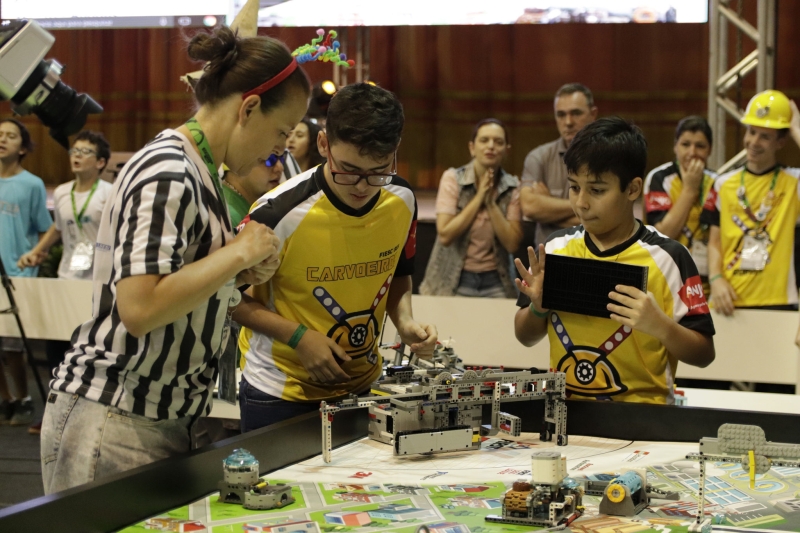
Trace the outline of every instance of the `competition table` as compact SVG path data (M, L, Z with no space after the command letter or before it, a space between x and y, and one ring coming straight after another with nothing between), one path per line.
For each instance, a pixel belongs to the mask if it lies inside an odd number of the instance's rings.
M321 482L336 479L336 474L326 473L319 461L321 435L320 420L315 412L256 431L220 442L198 450L79 487L17 505L0 511L0 529L3 533L53 531L64 533L79 532L117 531L147 519L190 504L214 492L222 476L221 461L236 448L246 448L259 460L261 475L277 472L278 477L302 470L307 479ZM724 423L752 424L762 427L770 441L800 443L800 415L749 411L602 402L567 401L570 444L585 449L594 437L628 442L617 447L629 446L634 459L641 456L639 445L653 447L652 442L685 444L659 445L673 450L672 459L680 459L687 451L696 451L699 438L716 436L718 427ZM359 478L365 473L362 464L369 470L383 467L375 459L340 446L366 437L368 414L365 410L339 412L333 425L333 466L342 460L347 479L338 478L341 483L403 483L405 478L389 479L385 477ZM435 463L425 464L426 458L419 459L419 479L429 475L440 475L432 483L468 491L470 473L447 455L434 456ZM538 433L542 417L543 401L503 403L504 411L522 417L523 432ZM514 477L526 477L515 460L509 459L508 468L501 468L504 460L495 458L491 467ZM605 471L631 466L627 458L617 463L603 465ZM569 468L580 468L580 462L567 453ZM213 533L243 530L235 529L214 526ZM484 475L472 483L487 483ZM368 449L384 446L379 444L367 443ZM447 478L449 469L455 471L452 478ZM463 453L453 456L463 459Z

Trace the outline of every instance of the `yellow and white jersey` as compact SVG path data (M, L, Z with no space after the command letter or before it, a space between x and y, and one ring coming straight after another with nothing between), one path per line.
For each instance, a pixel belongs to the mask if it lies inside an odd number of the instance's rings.
M794 232L800 209L800 169L775 167L759 175L754 174L743 168L733 170L719 177L705 203L702 222L720 227L722 259L722 275L729 281L739 298L733 303L737 307L756 307L798 304L794 265ZM742 254L746 236L765 242L768 259L763 270L747 270L742 267ZM754 220L750 215L757 211L768 194L772 188L772 205L763 221ZM739 199L738 192L743 178L748 210Z
M547 318L551 368L566 373L567 393L569 397L650 403L674 403L673 386L678 361L658 339L623 325L611 319L552 310ZM546 244L546 253L643 266L648 266L647 290L652 293L659 307L679 325L712 336L715 332L697 269L687 249L648 226L641 225L638 231L627 241L605 251L599 250L581 225L564 229L551 235ZM517 300L520 307L528 306L530 301L524 294Z
M647 176L644 187L646 223L653 226L662 220L677 201L683 189L683 183L678 165L674 162L670 162L655 168ZM701 224L700 218L706 198L713 187L716 177L713 172L705 170L698 200L691 208L686 222L677 241L690 249L695 240L706 244L708 240L708 232L707 225Z
M284 343L243 327L238 343L246 361L243 375L251 385L268 394L290 401L321 401L364 390L379 376L382 366L377 346L392 278L412 274L415 251L416 201L409 184L397 176L361 209L356 210L341 202L330 189L324 177L323 165L292 178L266 194L253 207L248 219L263 223L272 228L281 241L280 267L269 282L254 288L254 297L272 311L284 318L302 324L335 340L353 359L341 366L351 379L346 384L330 385L311 381L295 350Z

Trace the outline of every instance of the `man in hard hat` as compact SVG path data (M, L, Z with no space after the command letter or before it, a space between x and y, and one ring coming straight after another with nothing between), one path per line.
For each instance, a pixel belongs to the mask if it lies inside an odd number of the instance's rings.
M778 163L777 153L786 143L792 121L792 110L788 98L780 91L768 90L753 96L741 121L747 127L744 137L746 164L719 177L705 203L700 222L710 225L708 253L712 306L724 315L731 316L736 308L797 309L798 298L793 263L794 231L800 208L798 193L800 169L783 167Z

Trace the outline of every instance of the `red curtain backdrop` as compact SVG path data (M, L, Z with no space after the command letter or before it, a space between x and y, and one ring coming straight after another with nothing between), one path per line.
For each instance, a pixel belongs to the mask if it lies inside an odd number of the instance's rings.
M553 92L562 84L575 81L588 85L594 92L601 115L619 114L640 124L649 141L649 169L672 158L672 136L676 122L687 114L705 114L707 97L708 24L623 25L576 25L510 26L392 27L371 28L371 78L400 97L406 110L406 126L399 154L399 172L419 189L435 189L443 170L468 161L467 143L474 123L488 115L504 120L510 127L512 151L505 168L519 176L525 155L536 146L557 138L552 111ZM193 98L178 77L199 67L185 56L185 36L177 29L55 30L56 43L48 55L67 66L62 79L79 92L88 93L106 109L102 115L90 117L86 127L104 132L116 151L137 151L162 128L178 126L194 112ZM800 101L800 48L796 37L800 34L800 2L779 2L777 41L776 87ZM38 148L24 165L52 186L71 179L67 156L35 118L25 117ZM314 28L268 28L259 31L282 40L292 49L314 38ZM726 141L728 156L738 150L742 133L731 120ZM305 67L314 82L332 77L328 64L312 64ZM781 154L782 162L800 166L800 151L791 141ZM742 106L754 92L754 79L745 80ZM742 55L749 53L753 45L743 38ZM10 115L8 103L1 103L0 116ZM737 51L733 34L730 40L731 59ZM746 9L755 9L755 2L745 2Z

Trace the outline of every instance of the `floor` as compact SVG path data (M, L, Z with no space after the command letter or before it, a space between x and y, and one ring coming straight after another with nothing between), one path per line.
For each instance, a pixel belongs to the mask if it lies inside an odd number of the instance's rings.
M44 495L41 476L39 436L28 434L28 426L16 426L0 425L0 508L6 507ZM33 378L29 372L29 390L36 408L35 416L37 420L41 418L43 411L43 403ZM42 368L41 373L44 386L47 387L47 380L46 371ZM35 357L43 360L45 354L41 353Z

